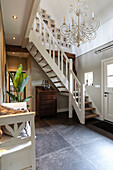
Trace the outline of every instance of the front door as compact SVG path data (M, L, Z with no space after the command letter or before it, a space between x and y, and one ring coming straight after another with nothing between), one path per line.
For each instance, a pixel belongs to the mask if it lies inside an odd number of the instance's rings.
M104 114L105 112L104 116L105 120L107 120L113 122L113 59L105 62L104 63Z

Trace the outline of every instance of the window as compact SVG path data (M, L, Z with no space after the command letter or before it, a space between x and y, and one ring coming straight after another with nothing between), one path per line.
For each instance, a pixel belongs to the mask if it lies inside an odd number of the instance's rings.
M89 86L93 86L93 72L88 72L84 74L85 85Z
M108 66L107 64L107 86L108 88L112 88L113 86L113 64L109 64Z

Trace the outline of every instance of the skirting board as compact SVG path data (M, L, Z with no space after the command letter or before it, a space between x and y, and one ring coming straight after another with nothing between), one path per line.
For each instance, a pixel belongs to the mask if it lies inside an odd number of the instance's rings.
M66 112L70 111L69 110L69 108L64 108L62 109L57 109L57 113Z

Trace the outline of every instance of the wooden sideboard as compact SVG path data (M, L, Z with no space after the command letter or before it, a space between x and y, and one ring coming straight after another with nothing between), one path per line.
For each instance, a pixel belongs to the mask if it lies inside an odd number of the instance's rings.
M40 86L41 87L36 86L36 115L40 117L55 116L57 112L57 98L56 91L53 89L48 90L44 90L44 88Z

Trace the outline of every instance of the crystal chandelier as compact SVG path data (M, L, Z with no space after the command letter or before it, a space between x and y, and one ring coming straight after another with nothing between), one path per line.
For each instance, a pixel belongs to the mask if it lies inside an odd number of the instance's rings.
M87 12L88 6L85 4L87 3L80 0L77 0L76 5L76 7L72 5L71 6L71 11L70 9L71 17L71 23L73 24L66 24L65 20L65 16L64 18L64 22L61 27L60 30L60 31L62 35L66 40L66 42L70 43L74 45L77 44L77 47L81 46L79 45L85 43L88 41L92 40L96 38L96 32L100 24L98 19L95 18L94 10L92 13L92 17L88 22L87 17Z

